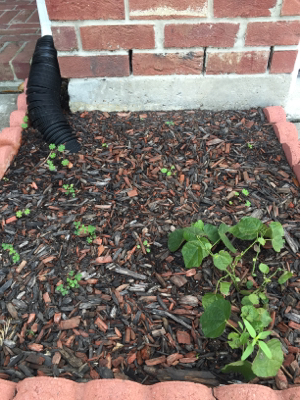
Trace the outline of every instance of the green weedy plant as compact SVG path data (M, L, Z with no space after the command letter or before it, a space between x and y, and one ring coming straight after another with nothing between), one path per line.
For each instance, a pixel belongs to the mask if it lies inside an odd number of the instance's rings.
M254 246L257 255L253 260L253 276L260 251L260 247L265 245L266 241L271 241L274 250L279 253L284 244L284 232L280 223L272 222L268 227L259 220L252 217L243 217L239 223L231 227L223 223L219 227L209 224L205 224L200 220L189 227L178 229L169 234L168 245L171 252L175 251L183 245L182 250L185 266L188 268L200 266L204 258L208 256L212 257L214 266L226 274L217 281L215 293L206 294L202 299L202 304L205 310L200 319L201 326L205 336L211 338L219 337L224 331L227 324L236 330L228 335L229 345L233 348L242 348L242 360L225 366L223 372L236 371L242 373L248 381L256 375L262 377L275 376L283 361L283 355L280 340L274 339L264 343L264 340L272 333L263 330L269 325L271 318L268 312L268 299L264 291L266 286L277 273L284 269L278 268L273 274L269 275L269 267L261 262L258 267L263 276L263 282L256 290L252 292L253 282L247 281L246 286L247 290L241 290L240 279L236 276L235 271L237 264L250 249ZM218 289L225 296L229 295L232 284L244 296L242 300L241 317L242 321L238 323L240 330L233 327L229 321L231 311L231 304L222 295L217 293ZM250 245L239 254L226 234L228 233L241 240L253 241ZM224 250L214 253L210 251L219 243L224 244L226 248L237 256L232 256L228 251ZM293 274L289 272L284 272L278 280L278 284L284 284ZM257 354L252 364L246 360L256 348ZM263 307L255 307L261 303Z
M76 229L74 233L77 235L88 234L87 241L90 245L96 237L95 230L96 232L96 227L95 227L91 225L86 226L80 222L79 221L73 223Z
M67 282L68 283L64 286L65 285L61 284L56 287L57 291L62 292L60 293L64 296L68 294L70 289L73 288L79 288L79 282L82 276L82 274L81 273L73 274L75 273L74 271L70 271L66 280Z
M107 143L103 143L102 146L102 147L107 148L108 146L108 144Z
M66 191L64 192L66 195L70 195L69 194L73 197L77 196L75 194L75 192L74 185L72 184L64 184L63 187Z
M21 127L24 129L28 128L28 119L29 121L28 116L24 116L23 121L25 122L21 124Z
M248 148L251 149L253 148L253 144L251 143L247 143Z
M8 250L10 257L11 255L12 261L15 265L20 260L20 256L14 249L12 244L2 243L2 247L4 250Z
M22 210L18 210L16 213L16 217L19 218L21 218L23 215L28 216L30 213L30 209L26 208L28 209L24 209L22 212Z
M175 125L176 124L172 121L166 121L165 123L166 125L171 126Z
M49 148L51 151L47 159L47 163L50 171L56 171L56 168L53 162L53 160L57 157L57 153L56 152L52 152L56 149L56 145L55 144L51 144L50 143ZM61 153L63 153L65 150L65 145L60 145L57 147L57 151ZM68 166L69 164L69 160L67 159L63 159L60 163L64 166Z
M149 245L147 240L145 240L144 239L143 244L145 247L146 252L149 253L151 252L150 245ZM139 244L135 247L138 249L142 248L141 247L140 244Z
M174 168L176 167L172 165L169 171L167 168L162 168L160 171L168 176L171 176L172 174L172 170L176 169ZM176 172L173 173L176 174Z

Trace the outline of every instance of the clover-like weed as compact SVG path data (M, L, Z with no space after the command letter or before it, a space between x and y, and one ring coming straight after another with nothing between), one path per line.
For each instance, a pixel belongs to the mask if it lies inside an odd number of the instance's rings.
M21 127L24 129L28 128L28 116L24 116L23 121L25 122L21 124Z
M73 223L76 229L74 233L77 235L88 235L87 239L86 239L89 244L91 244L96 237L95 230L96 232L96 227L91 225L86 226L80 222L78 221Z
M28 209L20 210L19 209L16 213L16 217L19 218L21 218L23 215L28 216L30 213L31 212L30 209L26 208Z
M56 287L57 292L58 291L64 296L68 294L70 289L73 288L79 288L79 282L83 274L79 273L74 274L76 273L74 271L70 271L66 279L67 284L61 284Z
M71 195L73 197L77 196L75 195L75 191L74 186L73 184L64 184L63 187L66 191L64 193L67 195Z
M12 259L12 261L15 265L20 260L20 256L15 250L12 244L2 243L2 246L3 250L7 250Z
M56 171L56 167L53 161L58 157L58 153L54 151L57 149L58 152L63 153L64 153L65 149L65 145L59 145L56 149L56 145L52 143L52 144L49 145L49 148L51 151L46 161L48 165L50 171ZM64 159L59 161L61 162L61 165L66 166L70 165L69 164L69 160L68 159ZM62 158L63 157L59 155L60 160Z
M144 239L143 244L147 253L150 253L151 252L150 245L149 245L147 240L145 240ZM140 244L139 244L135 247L138 249L142 248L141 247Z
M176 169L174 168L176 167L172 165L170 168L170 170L166 168L161 168L161 171L162 173L168 175L166 176L171 176L172 174L172 170ZM176 172L173 173L176 174Z

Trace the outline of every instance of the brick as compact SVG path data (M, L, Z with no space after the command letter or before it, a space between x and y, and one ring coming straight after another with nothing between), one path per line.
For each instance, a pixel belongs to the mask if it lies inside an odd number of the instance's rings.
M0 29L0 35L14 35L31 34L35 34L37 30L37 28L26 25L25 27L21 28L22 27L17 27L14 25L12 25L10 29ZM27 41L25 40L23 39L23 41Z
M80 30L82 41L83 50L109 50L132 49L149 49L154 48L155 44L154 29L152 25L112 25L108 26L91 26L81 27Z
M289 122L278 122L280 123L273 124L273 127L276 135L280 143L298 142L298 132L296 127L293 123Z
M15 55L19 50L21 45L13 43L9 43L0 53L0 81L13 80L14 80L14 76L13 72L9 63L13 58ZM1 39L0 41L0 47L1 45Z
M9 35L1 36L0 39L0 46L5 43L8 42L21 42L17 44L21 46L24 42L35 41L36 41L42 36L38 34L34 34L30 35L28 34L24 35L20 34L21 35Z
M5 400L12 400L14 397L17 391L16 390L16 383L14 383L10 381L1 379L0 381L0 385L1 391L0 399Z
M35 10L31 16L27 21L27 23L38 23L38 24L40 23L39 18L39 16L37 10Z
M25 93L23 93L19 95L18 94L17 103L18 110L24 110L26 113L27 109L27 106L26 97Z
M297 51L291 50L293 51L274 51L272 57L270 69L270 73L289 73L293 72L295 63L297 57L298 51L296 50Z
M21 124L23 123L23 119L26 113L24 112L26 111L19 110L15 110L17 111L13 111L10 115L10 127L16 127L21 129Z
M16 17L19 12L20 11L5 11L0 17L0 23L3 24L7 24L15 17Z
M294 166L293 165L293 170L297 178L299 183L300 183L300 161L299 163Z
M16 154L21 144L22 132L22 128L20 127L11 127L9 128L5 128L1 131L0 136L0 147L9 146L11 146L15 151Z
M207 57L206 74L210 75L235 73L238 74L253 74L264 73L267 68L269 56L269 51L251 51L247 52L227 52L209 53L208 51Z
M9 22L12 23L20 23L24 22L31 16L32 12L32 10L28 9L22 9L24 10L20 10L18 14Z
M285 154L288 162L291 167L293 168L293 166L298 165L299 162L300 164L300 143L299 141L297 142L291 142L282 144L282 147Z
M30 66L30 61L32 57L36 43L34 42L28 42L19 54L13 59L12 63L16 77L19 79L25 79L29 76Z
M75 31L74 27L69 27L63 26L61 27L53 27L52 30L54 40L55 48L60 51L69 51L76 50L78 49L78 45Z
M137 0L129 0L130 15L130 19L165 19L190 18L199 18L207 16L208 4L208 0Z
M282 16L289 16L300 15L300 0L283 0L282 4L281 15Z
M0 179L3 177L6 171L14 157L15 153L16 155L15 149L11 146L1 146L0 149Z
M268 121L269 122L273 124L275 123L282 122L286 122L286 114L284 109L280 106L271 106L263 109L264 114Z
M123 0L105 1L99 2L99 0L86 0L83 7L83 2L80 0L67 1L55 0L46 0L46 4L50 20L94 20L105 19L103 20L112 19L124 19L125 16L124 11L124 5Z
M300 32L300 21L279 21L275 22L252 22L248 24L247 29L245 45L248 46L263 46L286 45L297 45L299 42Z
M276 0L268 0L258 1L242 0L238 1L234 0L214 0L214 17L219 18L228 17L232 18L237 17L241 17L248 18L253 17L270 16L271 14L269 9L274 7L276 4Z
M132 61L134 75L152 75L189 74L199 74L202 72L203 64L203 52L192 52L190 53L178 53L172 54L168 53L162 54L138 54L134 53Z
M165 48L179 47L183 48L208 46L215 47L233 47L237 33L239 28L239 24L225 23L202 23L198 24L170 24L165 26Z
M114 77L129 76L129 65L128 56L124 55L104 55L102 56L95 56L83 57L75 56L59 57L59 63L62 77L67 78L77 78L100 77Z

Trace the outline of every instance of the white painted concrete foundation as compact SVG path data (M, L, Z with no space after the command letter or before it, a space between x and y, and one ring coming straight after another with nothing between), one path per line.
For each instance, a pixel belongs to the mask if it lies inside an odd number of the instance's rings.
M86 110L117 111L137 111L199 109L222 110L233 109L240 110L255 107L263 107L277 105L285 106L289 95L290 83L292 78L290 74L280 74L233 75L205 76L184 75L162 76L151 76L145 77L133 76L121 78L101 78L71 79L69 85L70 107L73 112Z

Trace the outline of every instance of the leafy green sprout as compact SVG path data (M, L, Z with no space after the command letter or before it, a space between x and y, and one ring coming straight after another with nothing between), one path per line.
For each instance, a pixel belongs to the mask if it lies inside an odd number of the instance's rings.
M28 116L24 116L23 121L25 122L21 124L21 127L24 129L28 128Z
M52 144L49 145L49 150L50 148L51 152L48 157L47 162L48 166L50 171L56 171L56 168L52 160L53 160L57 157L57 153L53 151L56 149L56 145L52 143ZM63 153L65 150L65 145L60 145L57 147L57 151ZM68 166L69 162L69 160L67 159L63 159L60 163L64 166Z
M246 189L242 189L242 193L243 195L248 196L249 195L249 191Z
M250 207L251 205L251 203L248 199L245 204L246 207Z
M62 284L61 284L56 287L57 291L62 292L60 293L64 296L68 294L70 289L73 288L79 288L79 282L82 276L82 274L81 273L73 274L75 273L74 271L70 271L66 279L67 283L65 286Z
M5 177L3 177L2 180L7 182L8 180L9 182L9 178Z
M87 241L90 245L96 237L95 230L96 232L96 227L95 227L91 225L86 226L80 222L79 221L73 223L76 229L74 233L77 235L86 234L88 234Z
M161 171L162 173L168 175L166 176L171 176L172 174L172 170L176 169L174 168L176 167L172 165L170 168L170 170L169 170L166 168L162 168ZM176 174L176 172L173 173Z
M12 244L2 243L2 246L3 250L7 250L12 259L13 263L15 264L20 261L20 256L15 250Z
M102 146L102 147L107 148L108 146L108 144L107 143L103 143Z
M67 195L71 194L73 198L74 197L76 196L75 193L74 185L72 184L64 184L63 187L66 191L65 194Z
M166 125L171 126L175 125L176 124L172 121L166 121L165 123Z
M253 148L253 145L251 143L247 143L248 148L251 149Z
M150 245L149 245L147 240L145 240L144 239L143 244L145 247L146 252L149 253L151 252L150 247ZM142 248L141 247L140 244L139 244L135 247L138 249Z
M16 216L17 218L21 218L23 215L23 213L26 217L27 216L30 214L30 209L26 208L28 209L24 209L23 211L19 210L16 212Z

